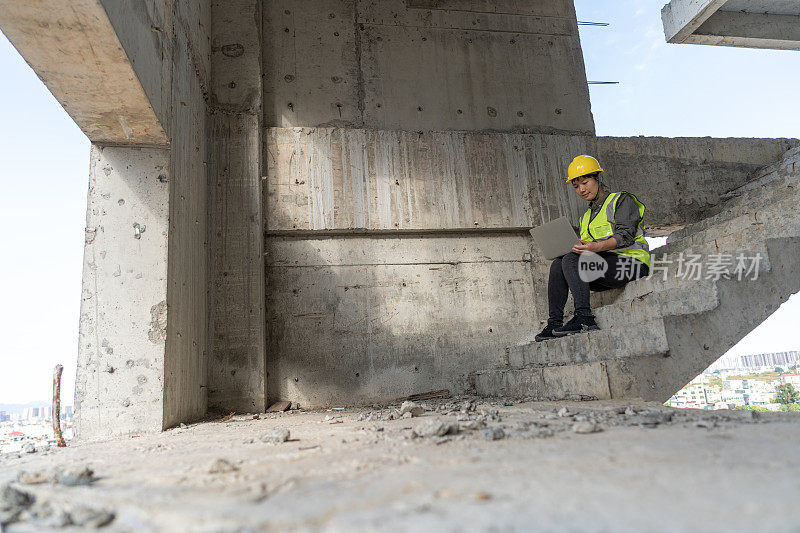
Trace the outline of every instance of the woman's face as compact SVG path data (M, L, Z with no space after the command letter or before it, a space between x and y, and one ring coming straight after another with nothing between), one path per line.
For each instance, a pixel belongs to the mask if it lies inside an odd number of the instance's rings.
M599 187L599 182L594 176L583 176L573 180L572 184L576 193L585 200L590 201L596 197Z

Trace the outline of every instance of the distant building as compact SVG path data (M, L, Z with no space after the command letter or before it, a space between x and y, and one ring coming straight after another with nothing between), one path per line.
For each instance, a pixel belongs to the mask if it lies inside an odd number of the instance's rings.
M5 411L0 411L0 422L3 422L10 421L11 418L9 414Z
M784 374L780 376L779 380L781 384L793 384L794 388L800 390L800 374Z
M772 369L779 367L786 369L791 366L800 365L800 351L787 351L782 352L734 356L723 356L710 366L704 373L710 373L725 370L743 370L750 371Z
M52 418L52 407L31 407L23 409L22 419L30 422L34 422L48 420Z

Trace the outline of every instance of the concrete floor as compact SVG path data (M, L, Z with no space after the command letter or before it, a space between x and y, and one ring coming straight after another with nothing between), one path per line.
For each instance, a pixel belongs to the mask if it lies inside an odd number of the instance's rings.
M800 531L800 470L797 465L800 418L797 414L673 410L656 404L609 402L515 404L478 400L468 409L462 398L422 402L430 410L417 418L386 420L393 408L358 409L238 416L223 422L207 422L159 433L84 444L30 454L0 456L0 482L32 495L36 500L7 531L77 530L76 526L63 527L65 515L88 526L102 509L114 515L105 531L408 531ZM30 483L89 466L98 478L84 486L66 486L58 482ZM462 427L503 428L505 438L488 441L485 429L465 429L454 435L426 436L457 422ZM291 440L278 444L263 442L261 437L276 429L289 429ZM600 429L592 433L575 433L576 426L583 430Z

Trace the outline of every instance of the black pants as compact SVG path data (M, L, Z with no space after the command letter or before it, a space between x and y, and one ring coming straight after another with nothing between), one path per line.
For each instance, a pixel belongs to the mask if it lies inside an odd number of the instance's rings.
M645 264L635 259L612 252L601 252L597 255L601 256L608 264L608 268L602 276L590 282L584 281L579 274L579 259L581 254L571 252L554 260L551 265L548 284L549 318L548 323L553 326L559 326L563 324L564 309L568 296L568 291L572 292L575 308L575 316L592 316L590 306L590 290L599 291L620 287L633 280L648 275L649 269Z

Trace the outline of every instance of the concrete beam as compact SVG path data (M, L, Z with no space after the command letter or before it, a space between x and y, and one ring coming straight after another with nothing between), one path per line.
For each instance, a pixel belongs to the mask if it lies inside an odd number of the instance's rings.
M673 0L663 7L661 13L666 39L670 43L684 43L689 36L723 5L726 0Z
M166 146L168 142L164 129L160 123L100 0L67 0L56 2L41 0L31 0L23 2L0 2L0 28L80 128L92 142L106 143Z
M742 47L793 50L800 50L800 16L757 13L748 13L728 11L718 11L699 27L685 42L697 44L720 45Z
M671 43L697 44L792 50L800 50L800 5L793 11L791 4L772 11L769 4L743 3L734 3L729 0L673 0L662 9L662 18L666 39Z

